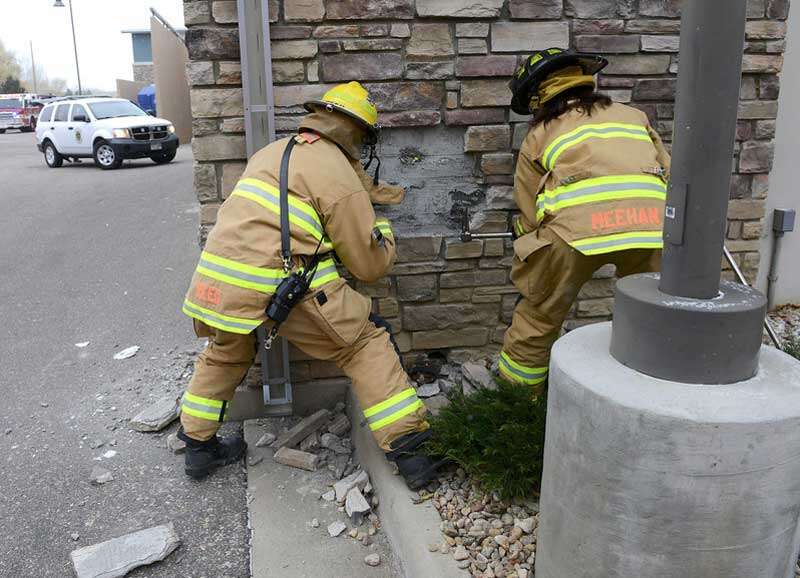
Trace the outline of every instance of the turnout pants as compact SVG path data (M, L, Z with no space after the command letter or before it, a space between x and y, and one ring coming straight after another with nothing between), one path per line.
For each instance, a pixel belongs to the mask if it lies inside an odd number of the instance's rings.
M388 332L380 322L370 315L371 301L358 293L340 279L327 284L297 305L278 333L307 354L318 359L334 361L350 378L365 418L379 446L385 451L389 451L391 442L408 433L426 430L429 426L425 419L426 409L412 387ZM209 337L208 347L197 358L194 374L182 401L181 423L186 434L191 438L203 441L215 435L222 422L235 389L245 377L254 360L256 352L256 334L239 335L209 327L195 320L197 335Z
M522 295L514 311L511 327L506 333L498 367L501 376L510 382L531 386L535 395L542 394L547 378L551 347L559 336L563 322L583 286L599 268L609 263L616 265L618 277L639 273L659 271L661 250L634 249L590 256L580 253L547 228L543 227L538 230L538 247L523 261L515 257L512 269L512 279Z

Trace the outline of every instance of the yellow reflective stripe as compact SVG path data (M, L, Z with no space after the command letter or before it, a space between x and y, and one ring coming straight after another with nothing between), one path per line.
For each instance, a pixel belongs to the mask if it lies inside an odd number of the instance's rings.
M393 236L393 232L390 224L388 220L384 219L380 219L376 221L375 226L382 234L387 235Z
M647 198L659 200L666 200L666 184L661 178L642 175L618 175L620 176L603 177L588 179L572 184L559 187L553 190L547 190L537 198L537 217L547 211L553 213L565 208L585 204L606 201L624 200L634 198Z
M522 236L526 234L526 232L524 226L523 226L521 218L518 218L515 222L515 227L518 234L518 236ZM537 220L538 218L538 212L537 214Z
M181 410L182 412L199 418L217 422L223 421L227 413L227 407L224 401L200 397L186 391L181 401Z
M263 322L260 320L253 320L227 316L202 307L192 302L188 299L185 299L182 310L186 315L199 320L213 327L234 333L241 334L249 334Z
M631 249L659 249L663 247L663 237L661 231L635 231L588 238L570 242L570 245L585 255L594 255Z
M252 201L280 216L279 198L280 192L276 187L254 178L246 178L239 181L231 196L238 196ZM318 215L312 206L289 195L289 222L309 233L316 240L323 240L323 247L331 249L330 241L324 234L324 229Z
M273 293L279 284L271 282L267 283L256 282L239 278L217 271L215 271L201 265L197 266L196 271L206 276L228 284L268 294Z
M203 252L199 263L196 269L198 273L227 284L268 294L272 294L283 279L287 276L282 269L274 269L260 268L239 263ZM311 287L316 288L327 282L339 277L334 261L330 258L319 263Z
M416 391L412 388L408 388L380 403L372 406L363 411L364 416L368 418L404 400L409 397L416 395Z
M544 382L547 378L549 367L531 367L525 366L511 359L506 352L501 352L498 367L499 371L506 377L512 381L522 383L528 385L535 385Z
M615 138L624 138L648 142L652 142L646 127L640 125L620 123L601 123L597 124L583 125L555 139L544 151L541 158L542 165L548 170L553 169L559 156L568 149L592 138L608 139Z
M315 209L310 205L290 195L288 198L289 205L294 207L307 214L321 226L321 222ZM241 183L251 185L277 196L279 198L280 192L278 188L258 179L250 178L246 178L239 181Z
M423 402L419 399L407 406L387 417L376 422L370 423L370 429L374 431L387 426L414 412L423 407Z
M210 406L216 408L223 408L223 401L200 397L187 391L184 394L184 399L200 404Z
M201 254L201 258L216 264L238 271L254 275L272 278L276 276L280 277L283 276L283 270L279 268L265 268L253 266L245 264L215 255L204 250Z
M231 195L246 198L257 203L278 215L280 215L280 211L279 206L253 193L239 189L235 189ZM321 233L311 225L303 220L290 214L289 219L291 223L301 228L313 236L317 241L321 237Z

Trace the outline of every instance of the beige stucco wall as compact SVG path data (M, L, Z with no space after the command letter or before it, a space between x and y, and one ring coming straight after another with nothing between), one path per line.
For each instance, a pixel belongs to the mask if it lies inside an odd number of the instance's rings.
M761 242L762 265L759 274L759 287L765 291L769 262L769 254L773 243L772 228L772 213L775 208L793 208L800 211L800 188L797 165L800 154L800 78L800 16L796 15L788 20L787 49L781 81L781 92L775 146L775 162L771 177L764 231ZM800 304L800 222L796 231L785 235L781 243L781 252L778 262L778 281L775 287L775 305L790 303Z
M186 66L188 59L188 53L184 43L155 18L151 18L151 31L153 58L155 71L156 97L158 116L171 121L182 144L192 141L192 121L188 81L186 75Z

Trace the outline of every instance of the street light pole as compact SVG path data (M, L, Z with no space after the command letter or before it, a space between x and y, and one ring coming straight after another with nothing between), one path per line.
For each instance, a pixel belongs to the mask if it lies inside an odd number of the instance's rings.
M78 94L83 94L80 74L79 63L76 39L74 21L72 5L71 0L67 0L69 5L70 20L71 24L76 69L78 86ZM64 7L64 4L62 0L55 0L54 7Z
M617 286L611 352L618 361L642 373L673 382L718 384L745 381L757 372L766 304L765 297L749 287L719 280L729 195L746 20L746 0L683 0L672 169L664 221L664 247L661 275L637 275L620 280Z
M30 42L31 66L32 77L33 85L33 92L38 94L37 80L36 71L36 66L34 57L33 44L31 40Z

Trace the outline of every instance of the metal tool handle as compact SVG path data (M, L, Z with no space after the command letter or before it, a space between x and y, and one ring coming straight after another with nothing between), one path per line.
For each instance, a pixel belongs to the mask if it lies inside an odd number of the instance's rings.
M723 246L723 252L725 257L738 279L740 283L746 286L750 286L743 274L741 270L736 263L727 247ZM783 350L783 345L780 339L777 335L768 318L765 318L764 323L765 329L776 348Z
M472 233L470 229L470 221L469 208L465 207L462 213L461 231L460 238L461 242L469 242L475 239L481 239L506 238L513 239L513 233L509 232L497 233Z

